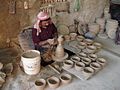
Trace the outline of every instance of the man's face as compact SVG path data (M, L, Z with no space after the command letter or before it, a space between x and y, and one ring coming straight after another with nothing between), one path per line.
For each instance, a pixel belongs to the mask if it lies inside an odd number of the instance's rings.
M45 21L42 21L41 24L43 28L47 28L49 24L49 20Z

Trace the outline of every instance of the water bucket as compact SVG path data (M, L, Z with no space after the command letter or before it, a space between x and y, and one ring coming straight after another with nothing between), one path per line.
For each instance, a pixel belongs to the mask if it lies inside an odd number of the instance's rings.
M26 51L22 54L21 59L25 73L30 75L34 75L38 73L39 73L41 66L40 65L41 61L40 52L36 50L28 50Z

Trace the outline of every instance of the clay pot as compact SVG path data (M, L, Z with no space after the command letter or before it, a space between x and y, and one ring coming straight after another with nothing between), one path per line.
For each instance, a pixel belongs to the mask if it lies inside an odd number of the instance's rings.
M76 62L75 65L75 70L80 71L82 71L84 69L85 65L83 62Z
M85 79L88 79L92 77L94 73L94 69L93 69L90 67L85 67L82 72L84 76Z
M70 33L71 40L75 40L77 35L77 33Z
M95 54L89 54L88 57L89 58L93 61L96 61L97 57L97 55Z
M81 60L85 65L89 65L91 63L91 59L84 57L86 58L84 58Z
M84 39L84 41L82 42L84 42L88 45L92 45L92 44L94 41L90 39Z
M66 41L70 41L70 35L64 35L65 42Z
M75 55L70 58L73 62L77 62L81 60L80 59L78 56Z
M107 62L106 59L102 58L99 58L95 61L98 63L103 67L105 66Z
M87 48L86 49L89 54L91 53L95 53L97 49L96 46L90 45L92 46L87 46Z
M87 54L86 54L82 52L81 52L77 54L82 60L84 58L87 57Z
M73 77L69 74L62 74L60 77L60 79L62 83L63 84L67 84L71 82L72 78Z
M85 42L79 42L77 47L80 49L85 49L87 45Z
M101 69L101 65L100 64L96 62L92 62L90 65L90 67L94 69L95 71L95 73L99 71Z
M58 87L60 83L60 82L59 78L58 78L54 76L53 76L47 79L48 86L51 88L55 88L54 89Z
M80 35L76 37L76 40L80 42L84 40L85 38L82 36Z
M36 90L44 90L46 83L47 82L43 79L40 79L35 81L35 86Z
M73 61L69 60L65 60L63 63L63 67L67 69L69 69L73 67L74 63Z
M93 45L96 46L96 47L98 50L102 48L102 44L98 43L99 42L94 42Z

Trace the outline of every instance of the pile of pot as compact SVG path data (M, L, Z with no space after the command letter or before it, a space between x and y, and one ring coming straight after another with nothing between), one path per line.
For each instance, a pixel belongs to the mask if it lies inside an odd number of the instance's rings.
M114 39L115 38L115 34L118 27L118 21L117 20L109 19L106 21L106 25L105 29L106 27L106 32L109 38Z
M88 31L85 35L85 37L91 38L94 38L99 32L100 28L99 24L95 23L89 23L88 26L89 33Z
M97 17L96 22L100 27L100 29L99 33L104 33L105 25L105 18L98 18Z
M109 9L109 7L105 7L104 10L104 18L107 20L111 18L111 14L109 12L110 7Z

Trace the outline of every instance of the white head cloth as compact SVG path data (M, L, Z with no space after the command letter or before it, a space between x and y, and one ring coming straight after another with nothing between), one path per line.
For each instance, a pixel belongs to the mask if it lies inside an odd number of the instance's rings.
M37 20L35 24L34 23L34 28L38 29L37 30L37 37L41 31L39 24L41 20L45 20L49 18L49 15L48 14L44 12L40 12L39 14L38 12L37 19Z

